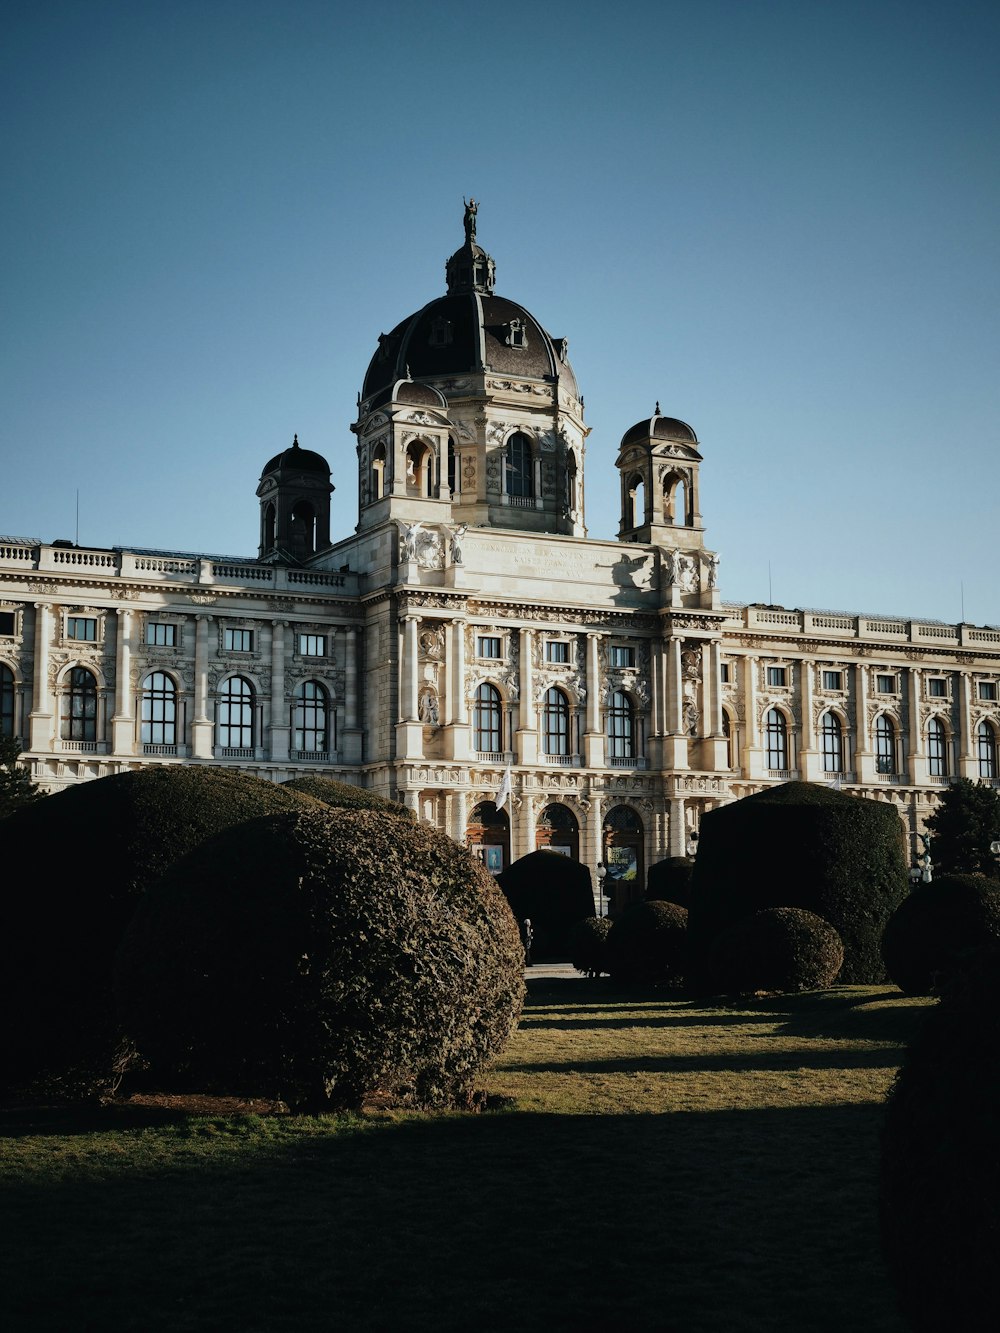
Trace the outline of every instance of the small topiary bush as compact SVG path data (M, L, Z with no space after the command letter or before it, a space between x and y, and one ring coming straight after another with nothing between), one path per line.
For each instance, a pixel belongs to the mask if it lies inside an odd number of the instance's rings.
M885 978L880 945L885 924L908 891L908 875L902 825L894 805L840 793L818 785L793 781L707 812L702 821L691 891L691 947L700 989L706 978L711 947L715 939L742 917L769 907L795 906L815 913L834 926L843 940L845 958L839 981L848 984L874 984Z
M884 1252L904 1316L915 1333L983 1329L995 1320L988 1312L996 1306L996 1260L1000 1231L1000 987L1000 954L986 949L954 975L909 1048L889 1098L882 1139L881 1190L881 1226Z
M685 973L688 911L680 905L663 901L632 903L613 924L606 943L607 968L615 984L624 986L663 985L679 988L683 983Z
M2 825L7 846L44 849L49 857L45 873L16 887L12 881L5 896L4 928L0 940L0 1078L17 1087L42 1080L48 1092L76 1093L103 1086L119 1056L112 992L113 961L121 936L143 891L177 859L212 833L270 812L315 805L307 797L234 770L192 766L166 766L111 776L69 788L13 813Z
M825 988L833 984L843 965L844 947L838 932L819 916L798 908L770 908L743 918L716 940L711 954L711 976L718 989L729 994L741 994L765 991L788 993Z
M647 875L646 900L662 900L674 902L689 908L694 861L686 857L670 857L650 865Z
M531 920L534 933L533 957L567 957L570 929L577 921L595 915L593 890L590 872L585 865L559 853L543 849L516 860L496 878L517 921Z
M945 874L917 887L900 905L887 923L882 942L882 952L889 978L905 993L916 995L929 994L953 974L965 953L985 945L1000 944L1000 887L996 881L979 875Z
M391 801L370 790L334 779L317 776L307 776L288 780L281 785L285 788L308 796L331 808L380 810L413 821L415 817L412 811L403 804Z
M464 849L442 834L381 812L306 810L270 817L221 833L180 861L141 902L120 949L115 981L121 1016L155 1071L204 1089L279 1097L301 1110L355 1107L372 1094L429 1105L467 1105L482 1067L503 1048L516 1023L523 995L523 951L514 919L488 872Z
M589 917L578 921L570 928L568 942L569 959L576 970L590 977L596 977L608 970L606 955L606 941L612 926L611 917Z

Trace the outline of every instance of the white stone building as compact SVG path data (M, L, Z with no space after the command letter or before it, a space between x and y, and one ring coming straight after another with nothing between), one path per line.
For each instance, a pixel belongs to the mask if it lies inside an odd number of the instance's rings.
M725 603L719 594L719 557L705 547L699 499L699 444L692 428L657 411L624 432L618 457L622 512L617 542L590 540L584 524L585 413L563 338L552 338L524 307L494 294L494 262L476 242L475 204L465 211L466 242L447 262L447 291L378 340L359 401L356 421L359 517L354 535L329 543L330 468L321 456L294 444L268 462L259 481L260 543L256 560L0 539L0 729L22 739L34 778L47 789L148 764L204 763L236 766L276 782L309 772L337 776L405 802L436 827L479 846L493 869L543 844L557 847L622 881L617 897L640 896L646 866L664 856L683 854L706 808L792 778L823 782L894 803L913 838L945 785L958 774L998 784L1000 629ZM499 814L493 804L509 767L512 799Z

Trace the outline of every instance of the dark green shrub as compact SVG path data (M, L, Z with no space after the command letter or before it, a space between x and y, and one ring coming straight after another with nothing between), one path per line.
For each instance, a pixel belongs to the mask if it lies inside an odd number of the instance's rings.
M931 835L930 852L936 867L947 873L984 875L995 880L998 874L997 862L990 850L991 842L1000 839L1000 795L989 784L972 782L969 778L958 778L941 792L936 808L927 821L927 829Z
M0 942L0 1005L4 1025L0 1042L0 1077L16 1086L44 1079L50 1091L66 1080L67 1093L101 1085L118 1043L111 991L112 965L119 941L141 894L171 863L212 833L270 812L314 805L306 797L231 769L181 766L150 768L79 784L17 811L2 823L7 846L47 852L46 872L16 887L12 880L5 895L4 929Z
M570 961L575 969L591 977L596 977L608 970L606 955L606 940L612 926L611 918L594 916L578 920L570 929L568 939L568 951Z
M830 924L811 912L795 908L770 908L741 919L715 940L711 955L712 982L721 991L732 994L775 991L784 993L823 989L833 984L843 964L844 950L839 934Z
M369 790L334 779L317 776L307 776L288 780L282 786L310 797L331 808L380 810L413 821L415 817L412 811L403 804L388 800Z
M44 794L34 783L29 770L19 762L23 747L17 738L0 736L0 821L17 810L42 799Z
M848 984L873 984L885 978L880 947L884 924L909 890L902 824L895 806L804 783L787 783L706 813L702 820L692 887L690 931L692 952L699 987L708 984L708 957L713 941L740 918L769 907L790 906L805 908L831 923L843 939L845 958L839 981Z
M632 903L613 924L606 943L607 968L615 984L627 986L660 985L681 986L685 977L688 911L680 905L663 901Z
M467 1105L480 1069L502 1048L516 1024L523 995L523 951L514 919L488 872L463 848L442 834L376 811L307 810L264 818L218 835L175 865L141 902L123 941L115 974L121 1017L154 1069L207 1089L280 1097L298 1109L353 1107L373 1092L430 1105Z
M882 1139L881 1224L884 1252L904 1315L916 1333L984 1329L994 1322L996 1298L995 1266L1000 1236L1000 991L1000 954L985 949L953 977L909 1048L889 1099Z
M666 900L689 908L694 861L686 857L670 857L650 865L647 876L646 900Z
M516 860L496 878L517 921L531 920L534 933L533 957L563 957L567 955L569 930L575 922L595 915L592 883L589 869L581 863L559 853L543 849Z
M937 876L930 884L921 884L901 903L887 923L882 939L882 951L888 977L907 994L929 994L949 978L967 951L991 944L1000 945L1000 888L995 880L977 875L946 875Z

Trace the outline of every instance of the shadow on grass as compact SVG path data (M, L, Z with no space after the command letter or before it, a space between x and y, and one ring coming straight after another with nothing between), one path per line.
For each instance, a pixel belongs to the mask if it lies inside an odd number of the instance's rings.
M212 1155L185 1158L152 1129L135 1137L145 1155L113 1157L123 1138L110 1132L74 1173L54 1169L8 1187L3 1215L8 1278L1 1297L7 1328L194 1330L428 1329L613 1327L695 1333L901 1332L878 1255L874 1188L879 1110L868 1105L647 1115L571 1116L522 1113L406 1120L355 1131L331 1122Z
M757 1050L740 1053L729 1051L717 1056L708 1054L651 1056L631 1055L627 1057L585 1061L559 1060L526 1064L519 1063L508 1066L520 1073L582 1073L605 1074L634 1072L679 1074L717 1072L739 1073L756 1072L778 1072L803 1069L897 1069L900 1062L900 1050L894 1045L865 1049L799 1047L775 1051L762 1044Z

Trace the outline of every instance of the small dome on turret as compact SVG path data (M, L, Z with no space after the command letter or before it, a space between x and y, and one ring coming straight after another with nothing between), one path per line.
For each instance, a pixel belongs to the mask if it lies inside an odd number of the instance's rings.
M686 423L677 419L661 415L659 402L657 402L654 413L651 417L638 422L626 431L621 441L621 446L650 439L670 441L694 445L698 444L697 436L692 428Z
M296 433L291 446L269 460L262 471L262 476L277 471L295 471L307 473L317 473L329 478L330 468L326 460L319 454L300 447Z

